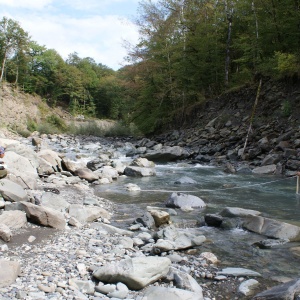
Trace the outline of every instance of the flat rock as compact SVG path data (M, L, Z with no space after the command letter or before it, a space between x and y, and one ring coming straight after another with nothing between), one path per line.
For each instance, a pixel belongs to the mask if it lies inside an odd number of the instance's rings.
M171 262L168 258L164 257L158 257L150 256L148 257L136 257L123 260L117 263L106 264L105 266L99 268L93 272L93 276L97 278L98 280L109 283L116 283L121 282L127 285L130 289L139 290L154 282L158 280L167 274L170 268Z
M63 214L60 212L53 209L36 205L33 204L28 202L21 202L22 206L22 209L26 212L27 218L31 220L33 223L58 229L65 229L66 225L66 222Z
M157 287L153 286L146 289L145 294L142 299L143 300L165 300L169 299L176 300L202 300L204 299L202 295L198 293L193 292L181 289L175 288Z
M221 271L217 272L218 275L223 275L239 277L242 276L247 276L260 277L261 275L260 273L253 271L249 269L239 268L226 268Z
M20 263L16 261L11 261L0 259L0 288L9 286L11 284L14 282L15 282L16 278L20 275L21 271L20 267Z

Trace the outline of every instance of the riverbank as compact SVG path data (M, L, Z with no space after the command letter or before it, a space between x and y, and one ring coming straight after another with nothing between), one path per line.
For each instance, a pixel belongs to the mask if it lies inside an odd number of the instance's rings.
M220 299L251 299L254 294L276 284L275 279L263 278L256 272L240 268L225 271L219 267L218 259L214 254L203 251L206 243L214 243L205 237L205 231L198 226L189 227L172 227L174 209L157 209L149 208L144 217L138 215L133 217L140 220L128 228L122 230L110 225L113 221L115 207L113 203L94 194L94 186L106 184L108 190L111 182L116 182L125 174L129 176L151 176L144 173L146 168L152 171L153 165L147 160L138 160L132 165L133 157L152 157L160 152L160 159L181 158L188 154L184 148L166 148L157 144L143 145L147 140L141 140L136 143L124 140L56 135L44 135L23 139L1 139L1 143L6 145L6 161L10 167L11 173L8 179L22 187L19 191L10 189L2 191L3 197L0 217L11 214L12 218L7 226L10 230L1 234L10 241L1 241L1 250L3 259L16 262L15 279L0 288L2 299L108 299L113 297L120 299L157 299L157 293L165 299L203 299L207 300ZM127 273L121 264L124 260L136 266L141 274L146 274L153 263L168 266L149 271L156 279L146 279L146 285ZM132 156L125 164L116 161L123 155ZM153 216L160 216L162 223L158 226L153 224ZM241 285L246 283L253 288L249 291L241 290ZM22 226L16 227L16 213L20 214L18 221L23 220ZM113 274L108 274L112 269L117 271ZM154 259L149 266L148 258ZM32 169L26 163L29 159ZM23 159L22 170L19 162Z

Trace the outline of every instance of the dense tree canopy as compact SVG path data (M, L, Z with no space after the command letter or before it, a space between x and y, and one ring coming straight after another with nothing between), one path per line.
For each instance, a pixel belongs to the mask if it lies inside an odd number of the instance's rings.
M56 51L39 45L29 39L28 34L24 32L17 22L3 18L0 24L0 45L1 77L20 86L26 91L39 94L54 105L58 102L66 105L71 112L100 117L119 119L135 123L144 133L150 133L166 128L172 123L182 125L185 121L187 113L195 106L229 88L239 86L252 81L257 76L267 76L278 79L297 80L300 72L300 0L161 0L155 1L145 0L140 2L138 15L136 21L140 35L139 43L128 49L128 65L118 71L114 71L91 58L80 58L75 51L64 61Z

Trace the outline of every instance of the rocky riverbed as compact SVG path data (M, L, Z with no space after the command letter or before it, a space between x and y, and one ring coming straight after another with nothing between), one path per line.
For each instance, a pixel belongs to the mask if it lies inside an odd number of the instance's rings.
M0 221L0 299L135 299L139 300L176 299L297 299L299 292L299 278L265 278L257 271L234 266L223 269L219 267L219 260L213 253L201 250L204 244L214 242L207 239L201 225L216 227L226 230L240 224L246 229L265 236L264 246L273 247L267 243L269 236L277 245L300 241L300 227L262 217L260 212L235 208L226 208L218 214L206 215L203 224L188 228L172 222L177 209L186 210L206 206L202 200L185 194L172 194L165 209L148 207L144 214L135 216L136 221L123 230L111 225L114 215L114 204L94 194L95 185L109 184L122 176L155 176L155 160L166 161L188 158L190 154L188 149L178 146L168 146L144 139L136 141L87 137L73 137L62 135L34 135L27 139L2 134L0 144L6 147L5 161L8 166L9 175L0 181L0 190L2 195ZM114 160L124 154L133 158L124 164ZM287 280L285 285L276 287L275 291L262 292ZM127 189L136 190L139 186L129 185ZM295 245L295 253L300 252Z

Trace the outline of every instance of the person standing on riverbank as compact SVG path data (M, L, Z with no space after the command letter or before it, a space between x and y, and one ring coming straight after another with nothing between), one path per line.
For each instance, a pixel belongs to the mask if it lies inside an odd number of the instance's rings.
M4 147L0 146L0 179L6 177L7 175L6 165L5 165L3 160L1 159L3 159L5 155L5 151Z

